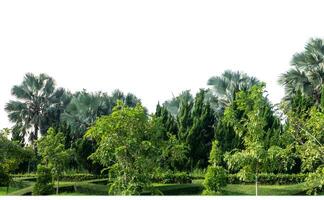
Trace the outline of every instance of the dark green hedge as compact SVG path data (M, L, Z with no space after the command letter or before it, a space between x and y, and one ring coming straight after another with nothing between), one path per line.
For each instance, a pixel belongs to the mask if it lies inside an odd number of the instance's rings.
M160 173L153 178L154 183L155 182L162 183L180 183L178 184L190 183L192 182L192 178L188 173L184 172L170 172L172 171L168 172Z
M100 175L96 175L85 173L79 173L77 174L65 174L60 177L60 181L67 181L76 182L89 180L96 179L105 178L108 176ZM23 180L27 180L36 178L38 176L35 174L16 174L18 175L13 175L14 178Z
M101 176L90 174L66 174L60 177L61 182L62 181L77 181L75 182L90 180L94 179L105 178L105 176Z
M307 174L259 174L258 178L258 182L262 184L296 184L304 182L306 177L307 177ZM228 179L228 183L231 184L250 183L254 183L255 181L256 180L246 181L241 181L237 175L235 174L229 174Z

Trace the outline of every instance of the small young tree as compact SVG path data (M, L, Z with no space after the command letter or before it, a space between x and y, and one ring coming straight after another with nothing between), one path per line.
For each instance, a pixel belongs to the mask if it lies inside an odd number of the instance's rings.
M222 152L217 140L214 140L212 144L212 149L210 153L210 157L209 160L210 165L208 166L207 171L205 176L204 185L205 189L203 193L208 195L209 194L216 194L221 191L221 189L227 185L227 174L225 170L221 165L222 157Z
M63 172L65 166L70 154L71 154L70 150L66 150L64 144L65 139L63 133L56 133L54 129L50 128L47 132L47 135L39 140L37 143L38 148L39 152L42 157L42 160L46 167L47 167L51 168L54 179L55 177L57 182L56 194L58 194L59 190L59 180L60 176Z
M49 195L53 193L54 191L52 180L51 168L50 170L50 168L43 165L38 165L37 170L37 176L36 183L33 188L33 195Z
M227 162L229 169L240 170L238 174L242 180L253 180L253 173L256 187L256 196L258 193L258 175L262 169L264 169L267 164L267 146L266 139L270 132L266 130L267 120L265 112L269 110L269 104L266 98L263 96L264 92L264 85L262 85L254 86L246 92L241 91L236 94L236 98L234 102L237 110L241 113L243 113L243 117L238 117L233 105L226 108L224 115L224 120L232 126L233 126L236 134L243 138L244 146L243 150L232 153L234 154L226 153L225 158Z
M0 186L6 186L7 188L7 192L8 194L9 186L11 179L10 173L12 173L18 166L21 162L25 161L28 156L28 151L26 150L16 143L9 140L8 138L9 132L10 134L10 129L4 128L6 129L0 130Z
M158 165L159 156L157 155L158 149L159 136L152 132L152 125L143 107L139 104L136 107L132 108L125 106L122 102L118 101L117 105L113 110L113 114L99 118L91 128L87 132L85 137L89 137L97 141L98 145L96 152L91 155L90 158L101 163L103 165L109 170L110 176L112 179L108 187L109 194L118 195L127 195L140 194L143 190L151 188L151 175L157 167Z

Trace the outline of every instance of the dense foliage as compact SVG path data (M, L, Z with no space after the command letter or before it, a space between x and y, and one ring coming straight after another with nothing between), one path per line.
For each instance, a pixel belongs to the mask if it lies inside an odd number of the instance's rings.
M92 159L100 163L109 169L109 173L112 181L109 185L109 194L125 194L123 195L139 194L146 189L150 188L151 184L150 175L156 168L158 163L157 156L157 149L158 135L152 133L153 127L145 112L144 108L139 104L133 108L131 108L121 102L118 102L111 115L99 118L94 125L90 128L86 134L86 136L91 138L98 142L99 145L95 153L90 156Z
M242 72L227 70L220 75L209 78L207 82L209 89L201 89L195 94L191 94L190 90L186 90L168 100L157 104L155 112L151 114L141 104L141 100L131 93L125 94L119 90L115 90L111 93L82 91L72 92L62 88L57 88L53 78L45 74L36 75L31 73L26 74L21 84L13 86L11 93L16 98L8 102L5 107L8 117L13 124L12 128L2 130L0 136L0 186L9 186L12 181L12 173L37 173L38 178L34 190L34 194L50 194L53 188L51 177L55 178L58 186L60 180L84 180L94 177L109 177L109 194L123 194L127 195L140 194L144 191L150 193L156 193L152 189L152 182L169 183L190 183L194 173L199 172L197 177L204 178L204 194L218 194L227 183L256 183L256 194L258 190L258 183L267 184L287 184L305 182L308 194L319 194L323 192L324 140L324 45L323 39L312 39L305 45L305 50L295 54L291 62L292 68L282 74L278 82L285 88L285 95L280 104L274 105L267 99L266 85L256 78ZM66 171L84 175L70 177Z
M37 177L35 186L33 188L33 195L49 195L55 192L54 191L54 190L52 182L52 178L51 169L43 165L38 165L37 170Z
M57 189L56 193L58 194L59 186L59 180L60 176L63 172L67 162L71 153L70 151L65 149L64 142L65 139L63 133L56 133L54 129L50 128L47 132L47 135L39 140L37 144L39 151L39 152L42 157L42 161L44 165L50 169L53 176L57 181Z

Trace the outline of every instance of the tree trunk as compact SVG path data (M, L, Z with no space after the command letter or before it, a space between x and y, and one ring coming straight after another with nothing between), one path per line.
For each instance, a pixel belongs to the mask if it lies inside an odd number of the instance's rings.
M255 178L255 182L256 196L258 196L258 164L256 164L256 171Z
M31 142L34 148L35 154L36 158L37 156L37 146L35 141L37 141L38 137L38 131L39 129L38 124L35 124L34 127L34 136L30 139L32 139Z
M30 172L30 160L28 160L28 175Z
M39 128L38 124L35 124L34 127L34 138L33 139L37 141L38 137L38 134Z
M56 195L60 194L59 193L59 177L57 177L57 182Z

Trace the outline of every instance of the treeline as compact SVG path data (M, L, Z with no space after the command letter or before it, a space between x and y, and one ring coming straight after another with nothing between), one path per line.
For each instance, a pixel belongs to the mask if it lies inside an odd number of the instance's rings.
M11 140L23 147L27 144L27 137L33 150L23 159L14 167L2 166L2 170L12 173L17 172L35 171L38 163L55 166L55 161L46 158L48 151L44 151L46 140L62 143L60 152L70 158L65 167L60 166L54 167L61 170L72 169L80 171L86 170L92 173L109 172L114 181L109 190L111 194L137 194L148 188L157 171L192 171L196 169L207 169L205 186L208 193L217 192L224 183L214 187L214 180L226 180L226 173L235 174L243 180L257 179L259 173L309 173L307 183L311 193L322 191L322 183L324 175L323 159L324 125L324 45L322 39L311 39L306 45L304 51L294 55L291 62L292 68L280 76L279 83L285 88L285 96L280 104L274 105L268 100L264 82L242 72L226 71L219 76L214 76L207 80L208 89L200 89L194 96L187 90L167 101L157 104L155 113L149 114L137 96L116 90L110 94L101 92L92 93L85 90L74 93L62 88L56 88L54 79L44 74L36 75L30 73L26 75L22 84L12 87L12 93L18 100L8 102L5 108L11 121L15 124L10 130L12 136ZM7 160L15 158L12 154ZM39 140L39 136L45 139Z

